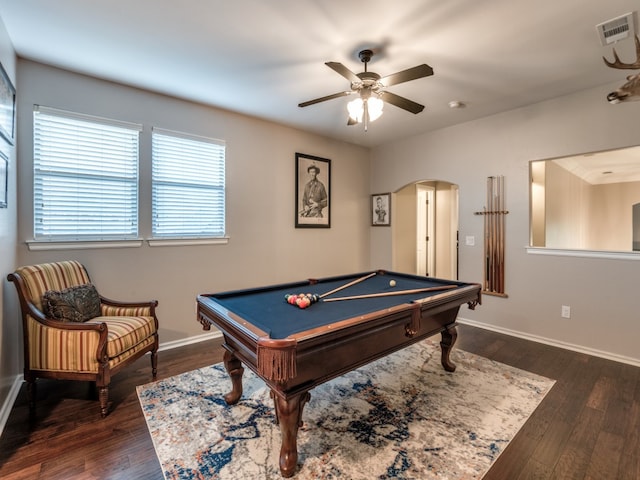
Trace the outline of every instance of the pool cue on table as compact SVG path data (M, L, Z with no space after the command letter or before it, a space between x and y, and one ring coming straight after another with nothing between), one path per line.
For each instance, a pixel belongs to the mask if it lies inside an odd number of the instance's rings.
M323 302L329 302L347 300L351 300L372 298L389 296L404 295L409 294L452 289L459 287L456 285L445 285L447 286L431 287L414 289L406 290L385 292L369 294L357 295L353 296L332 298L328 299L324 299Z
M326 296L344 289L368 279L377 274L377 272L373 272L369 274L332 290L321 295L313 294L314 295L308 294L285 294L285 301L292 305L296 305L300 308L304 309L317 302Z
M319 296L320 299L344 289L354 285L370 278L376 275L377 273L378 272L374 272L372 273L360 278L346 284L330 291L323 294Z

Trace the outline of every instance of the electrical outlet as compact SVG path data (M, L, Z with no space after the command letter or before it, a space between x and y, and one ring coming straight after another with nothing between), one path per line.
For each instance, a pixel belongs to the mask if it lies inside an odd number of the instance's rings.
M571 308L570 306L562 305L561 310L561 316L564 318L570 318L571 316Z

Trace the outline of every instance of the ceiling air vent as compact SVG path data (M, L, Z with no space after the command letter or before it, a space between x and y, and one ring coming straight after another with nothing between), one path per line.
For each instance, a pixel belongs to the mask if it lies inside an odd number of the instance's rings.
M634 24L634 13L628 13L626 14L596 25L596 28L599 35L602 46L606 46L621 40L623 40L633 35L635 31Z

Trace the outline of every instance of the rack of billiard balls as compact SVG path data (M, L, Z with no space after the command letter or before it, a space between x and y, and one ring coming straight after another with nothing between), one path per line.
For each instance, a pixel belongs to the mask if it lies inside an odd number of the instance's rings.
M310 305L319 301L321 296L317 294L305 293L299 294L285 294L285 301L290 304L298 307L302 309L309 307Z

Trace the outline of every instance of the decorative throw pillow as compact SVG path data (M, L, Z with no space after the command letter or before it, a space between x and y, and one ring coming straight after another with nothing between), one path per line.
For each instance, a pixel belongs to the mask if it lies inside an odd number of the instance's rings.
M96 288L91 284L75 286L59 291L50 290L44 293L42 302L43 308L43 313L48 317L59 321L78 322L84 322L100 315L100 299Z

